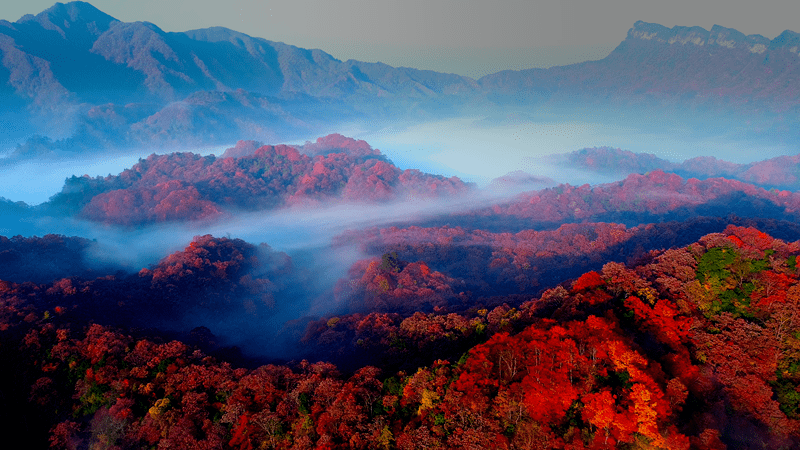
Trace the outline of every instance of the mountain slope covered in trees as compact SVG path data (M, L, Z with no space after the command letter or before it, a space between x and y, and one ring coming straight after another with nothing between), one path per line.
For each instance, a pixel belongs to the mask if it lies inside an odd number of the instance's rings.
M202 219L210 223L244 212L268 216L278 208L343 201L374 206L408 196L467 201L457 208L344 231L316 253L291 255L236 238L202 235L152 265L134 268L92 261L99 244L87 239L60 236L0 238L0 359L20 371L3 373L3 408L21 411L3 430L28 429L34 448L141 447L153 446L245 448L542 448L652 448L673 449L790 448L800 441L797 266L800 237L797 193L766 189L728 178L688 179L658 170L602 185L562 186L491 199L459 180L399 169L365 142L333 134L297 147L242 141L219 158L185 153L154 155L116 176L68 179L64 189L47 204L36 207L8 203L6 208L38 219L87 219L106 230L156 229L166 221L177 227L193 227Z
M227 151L249 153L238 157L201 156L191 153L154 154L116 176L100 177L72 177L66 180L65 187L41 209L67 212L93 221L123 225L136 225L161 222L195 220L218 217L225 211L259 211L290 205L314 205L330 200L373 203L401 200L408 197L425 198L442 198L453 197L469 192L472 186L455 177L446 178L412 169L401 170L365 142L352 139L337 134L319 138L316 143L303 146L304 154L294 147L285 145L267 145L251 148L252 152L241 150L247 146L255 147L255 143L244 143Z
M411 372L385 373L378 367L365 367L343 375L331 364L300 362L293 366L269 365L245 370L209 357L182 342L135 335L101 325L84 326L74 323L67 308L50 309L18 293L25 286L6 282L2 285L4 356L21 368L21 375L4 380L17 388L3 401L20 412L10 423L30 423L57 449L102 443L126 448L157 445L185 447L266 448L419 448L420 444L453 448L476 447L513 448L615 448L634 445L673 449L774 448L795 446L800 435L797 393L797 242L787 243L750 228L731 226L687 246L652 252L633 266L612 262L509 310L508 306L459 314L416 314L398 325L391 316L367 315L358 329L384 330L386 340L408 343L421 331L421 346L430 339L465 340L472 347L458 359L439 359ZM336 330L343 320L330 320L325 327Z

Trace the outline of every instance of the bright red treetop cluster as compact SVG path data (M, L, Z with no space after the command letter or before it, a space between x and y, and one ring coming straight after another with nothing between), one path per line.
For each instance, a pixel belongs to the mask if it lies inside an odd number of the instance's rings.
M79 212L81 216L95 221L126 225L170 221L195 220L216 217L224 211L265 209L297 204L305 204L333 200L379 202L403 199L407 196L427 198L464 194L470 187L455 177L448 178L424 173L417 170L401 170L365 143L338 135L331 135L300 148L310 153L301 153L297 148L284 145L264 145L243 156L223 158L185 153L151 156L118 175L104 178L73 177L68 179L63 191L50 202L50 206ZM247 142L232 150L232 154L248 153L255 143Z

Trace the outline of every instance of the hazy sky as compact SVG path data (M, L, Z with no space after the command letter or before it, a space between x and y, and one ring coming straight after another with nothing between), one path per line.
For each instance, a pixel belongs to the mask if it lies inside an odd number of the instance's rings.
M737 29L746 34L760 34L771 39L786 29L800 30L796 20L800 15L800 2L783 0L658 0L540 0L339 0L335 1L303 0L280 1L250 0L94 0L89 3L122 21L150 21L166 31L182 31L213 26L223 26L255 36L307 48L319 48L342 60L351 59L456 73L476 77L501 70L549 66L602 58L621 41L636 19L667 25L699 26L709 29L715 24ZM36 14L53 5L53 0L0 1L0 18L14 22L27 13Z

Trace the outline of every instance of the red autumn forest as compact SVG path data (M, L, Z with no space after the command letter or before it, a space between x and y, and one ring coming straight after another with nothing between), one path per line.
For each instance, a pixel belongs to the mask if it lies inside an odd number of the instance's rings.
M446 178L410 169L401 170L365 142L333 134L303 146L263 145L253 141L242 141L219 158L188 153L152 155L114 177L69 177L62 191L45 204L46 209L64 212L94 221L128 226L152 223L207 219L242 210L267 210L294 205L312 205L331 200L378 203L414 198L448 198L469 193L474 187L454 177ZM718 215L732 202L743 203L738 210L758 208L760 214L796 216L800 210L800 195L786 190L768 190L745 182L723 178L687 179L658 169L643 175L633 174L619 182L593 186L573 186L566 184L538 191L532 191L466 215L460 213L446 219L454 223L478 226L536 221L547 224L589 220L625 222L650 220L655 217L684 218L699 215Z
M265 145L251 151L245 150L258 144L242 142L227 153L243 156L216 157L185 153L151 156L116 176L100 177L72 177L67 180L62 192L53 197L47 206L52 209L65 211L93 221L121 225L138 225L148 223L212 218L230 210L260 210L292 205L317 204L326 200L383 202L411 197L433 198L464 193L471 187L455 177L447 178L410 169L400 170L365 142L338 135L328 135L298 149L287 145Z
M447 201L477 199L472 206L343 230L323 250L291 254L235 237L201 234L155 263L133 267L91 259L104 250L96 240L59 235L0 237L0 355L12 371L3 372L1 405L17 414L2 423L3 431L27 430L33 448L74 449L90 448L385 449L446 448L649 448L672 449L788 448L800 445L800 324L798 320L800 232L798 194L721 178L696 179L656 170L603 185L563 185L498 199L475 198L477 188L460 180L398 168L365 142L334 134L297 147L242 141L219 158L185 153L153 155L114 177L70 177L61 193L39 207L5 204L33 216L44 213L115 230L218 222L243 212L262 214L316 205L345 204L391 205L415 197Z
M430 360L422 366L391 372L371 364L343 373L330 363L299 362L239 368L180 341L106 325L75 324L73 289L2 282L2 325L6 354L20 371L3 381L17 387L5 402L19 402L18 413L5 424L19 426L34 416L49 446L73 449L87 444L129 448L146 446L259 448L417 448L421 446L519 448L720 448L793 447L800 437L800 398L797 391L799 357L796 318L799 298L797 258L800 244L776 239L753 228L730 226L679 248L649 251L634 264L608 263L513 307L507 305L459 312L357 313L334 318L310 327L305 341L310 346L355 347L360 351L393 352L396 357L425 354ZM242 259L229 243L202 237L184 252L173 255L143 276L152 283L163 276L176 283L188 272L179 268L200 254L229 263ZM424 282L429 276L422 263L399 270L391 254L384 261L400 280L404 271ZM217 264L217 270L200 276L215 278L236 264ZM216 246L223 247L211 256L205 253Z

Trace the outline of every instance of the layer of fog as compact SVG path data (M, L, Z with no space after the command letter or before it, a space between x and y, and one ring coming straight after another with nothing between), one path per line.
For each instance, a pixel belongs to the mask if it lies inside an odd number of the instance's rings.
M346 309L346 305L336 304L331 290L355 261L372 255L364 255L355 243L345 246L333 246L333 239L345 231L387 226L411 220L423 221L436 215L461 212L501 201L521 190L540 189L554 183L593 184L615 181L597 174L551 166L545 157L552 154L567 153L588 147L610 146L632 151L650 153L675 163L695 156L710 155L733 162L744 163L799 151L785 146L736 141L719 137L698 139L676 129L656 129L586 120L534 120L528 116L510 114L504 117L469 117L418 124L387 126L377 129L355 125L338 132L344 135L364 140L387 156L401 169L414 169L477 183L481 189L471 196L452 202L411 200L382 205L342 204L228 215L215 221L145 226L134 229L102 225L77 219L33 216L19 219L11 217L0 218L0 235L40 236L50 233L84 237L95 241L87 257L101 266L116 266L130 274L154 264L169 254L183 249L196 236L208 234L218 237L239 238L254 244L265 243L275 250L288 253L297 267L312 274L313 281L303 288L306 294L287 299L275 299L287 303L272 317L257 323L247 323L247 318L214 322L214 316L181 324L189 329L201 325L207 326L226 343L239 345L254 352L270 346L284 325L298 319L321 317ZM0 197L36 205L60 191L68 176L87 174L91 176L117 174L155 151L149 148L125 155L82 160L75 158L66 160L42 159L0 168ZM520 170L533 176L534 184L514 185L514 176L508 186L489 183L493 179ZM228 146L198 149L195 153L220 155ZM306 140L314 142L323 133L295 141L266 143L302 144Z
M532 120L509 113L508 117L490 121L483 117L467 117L402 127L389 127L376 131L368 131L355 136L366 141L386 155L400 168L417 168L423 171L448 176L456 176L484 187L493 179L513 171L521 170L533 175L549 177L560 183L581 184L598 184L615 180L594 173L554 166L549 163L546 156L573 152L584 148L608 146L638 153L650 153L660 158L677 163L698 156L712 156L735 163L747 163L784 155L792 155L800 152L800 147L765 141L734 140L722 135L724 129L716 136L697 137L699 130L671 127L655 128L624 124L619 126L619 121L596 121L568 120L542 121Z
M140 158L146 158L153 153L160 154L165 152L152 148L141 149L105 154L73 155L62 157L47 156L5 164L0 163L0 197L16 202L22 201L30 205L37 205L47 201L52 196L61 191L67 178L74 176L90 175L90 177L116 175L136 164ZM208 147L192 149L192 152L204 155L213 154L219 155L234 144L222 146Z
M573 114L567 119L564 114L511 111L421 123L394 123L344 124L333 130L327 129L301 139L264 143L269 144L302 144L332 132L364 140L387 156L401 169L415 169L448 177L455 176L485 188L493 179L515 171L523 171L536 176L549 177L559 183L582 184L598 184L615 180L596 174L552 165L545 156L568 153L589 147L607 146L639 153L651 153L663 159L678 163L697 156L712 156L735 163L747 163L782 155L792 155L800 152L800 146L772 142L735 140L725 136L726 128L721 124L715 134L713 124L703 123L688 127L687 122L665 121L665 125L630 117L607 117L600 111L588 111L584 114ZM153 153L168 153L159 149L146 148L122 153L62 158L45 157L6 165L0 164L0 197L33 205L44 202L62 189L65 179L73 175L105 176L118 173ZM201 154L222 154L229 145L185 150Z
M304 211L290 210L231 215L215 223L148 226L140 229L122 229L71 219L39 217L17 219L12 217L0 218L0 234L29 236L53 233L97 239L99 252L91 256L104 265L115 264L127 270L138 270L183 247L196 235L232 236L253 243L266 243L293 256L315 261L313 254L330 247L330 239L345 230L384 225L417 216L421 221L427 215L459 211L494 202L524 190L535 190L566 181L574 185L612 182L613 178L575 169L553 166L545 156L599 146L617 147L636 152L647 152L674 162L702 155L709 155L735 162L748 162L798 151L777 145L770 146L719 139L691 140L691 134L668 129L656 130L641 127L612 125L598 121L538 121L525 114L509 113L503 116L469 117L418 124L386 126L376 130L357 125L344 127L342 134L364 140L387 156L401 169L415 169L477 183L481 191L478 196L448 205L415 201L378 206L350 205L327 206ZM143 148L138 152L92 159L42 159L0 167L0 197L33 205L43 202L60 190L68 176L87 174L91 176L117 174L155 151ZM533 176L525 180L525 175L508 177L510 182L489 184L491 180L516 171L522 171ZM222 154L228 146L194 149L199 154ZM316 140L316 136L283 143L298 144ZM333 266L347 268L352 257Z
M23 202L32 206L46 202L63 188L65 180L72 176L90 175L90 177L116 175L136 164L140 158L146 158L152 154L167 154L174 151L156 147L144 147L136 149L115 149L107 151L88 152L84 154L64 152L40 155L33 158L16 160L6 159L13 150L9 143L6 153L0 152L0 197L15 202ZM319 137L334 133L352 136L364 132L365 126L356 124L345 124L338 127L322 127L316 134L300 139L291 139L278 142L266 142L258 136L241 136L241 140L255 140L270 144L302 145L307 141L314 141ZM232 142L228 144L174 150L181 152L190 152L202 155L222 155L227 148L233 147L236 143Z
M94 241L85 255L97 268L113 268L131 274L153 265L171 253L183 250L195 237L208 234L218 237L238 238L253 244L265 243L273 250L287 253L299 274L307 274L307 283L298 287L286 298L276 298L274 312L255 321L252 317L209 315L200 311L193 312L173 323L174 331L186 332L198 326L208 327L224 345L237 345L250 355L290 357L297 348L292 347L301 336L305 321L350 311L347 300L334 296L333 289L337 281L347 277L349 268L358 260L374 256L363 253L358 242L335 239L346 232L387 226L408 221L421 221L443 214L459 213L495 203L509 195L500 191L485 192L477 190L461 198L448 200L427 200L412 198L386 204L331 203L312 207L296 207L260 212L230 213L213 221L163 224L131 228L99 224L74 218L34 217L12 223L4 223L3 234L32 236L50 233L84 237Z

